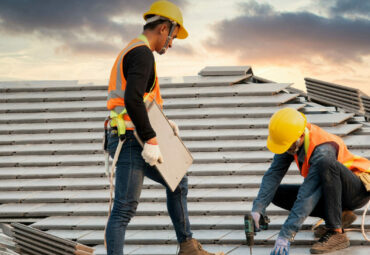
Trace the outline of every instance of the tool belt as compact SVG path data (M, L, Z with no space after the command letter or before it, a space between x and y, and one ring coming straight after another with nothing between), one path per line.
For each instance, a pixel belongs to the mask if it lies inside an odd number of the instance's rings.
M124 120L125 126L127 131L128 130L134 130L135 128L135 127L132 121L128 121ZM114 129L118 129L117 126L118 125L116 125L111 122L110 125L110 127Z
M124 141L125 139L126 130L132 130L136 129L132 121L128 121L123 118L124 114L127 114L126 110L119 114L112 110L110 113L110 117L109 115L105 120L104 125L104 131L103 148L106 152L107 151L108 135L108 127L117 131L118 136L121 141Z
M108 122L111 128L116 128L119 136L121 140L123 140L126 132L126 130L133 130L136 128L135 127L132 121L129 121L124 119L124 115L127 114L126 108L124 111L119 114L117 114L113 109L110 113L110 116L108 117L107 118L104 125L105 130L107 130L108 126Z

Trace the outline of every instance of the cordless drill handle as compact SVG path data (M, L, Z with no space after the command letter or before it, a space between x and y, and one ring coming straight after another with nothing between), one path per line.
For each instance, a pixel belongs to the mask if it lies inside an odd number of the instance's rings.
M261 215L259 222L260 228L262 230L267 230L268 228L268 223L270 223L270 219L267 216Z

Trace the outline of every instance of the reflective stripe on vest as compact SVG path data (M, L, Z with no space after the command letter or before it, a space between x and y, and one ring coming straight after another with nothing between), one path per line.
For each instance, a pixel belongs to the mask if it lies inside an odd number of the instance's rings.
M126 121L130 121L130 119L126 112L124 100L124 95L126 87L126 80L123 73L122 61L127 53L137 47L147 45L145 46L149 47L149 43L147 39L144 35L140 35L139 37L131 41L127 47L123 49L117 58L115 63L112 69L109 83L108 92L107 108L114 111L118 114L124 114L124 118ZM162 106L163 102L159 90L159 86L156 71L155 62L154 64L154 71L155 77L150 92L144 94L144 101L148 100L151 101L155 99L158 104Z
M126 79L124 78L123 71L122 62L124 57L128 52L137 47L145 45L145 43L136 39L136 43L134 39L119 55L112 69L109 83L107 108L114 111L119 114L124 111L124 94L126 86Z
M370 162L368 159L352 154L348 149L343 140L339 137L335 135L329 133L315 125L308 123L305 132L305 139L304 144L305 152L306 156L301 168L299 166L298 158L297 154L294 155L295 161L297 165L300 170L302 176L305 177L308 175L310 164L309 166L309 161L312 154L314 150L318 145L330 142L335 142L338 146L338 153L337 160L344 165L350 170L356 172L366 172L370 173Z

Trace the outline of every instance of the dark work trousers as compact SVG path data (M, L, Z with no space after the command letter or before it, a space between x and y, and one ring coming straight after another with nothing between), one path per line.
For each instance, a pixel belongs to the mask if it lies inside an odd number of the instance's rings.
M341 228L341 215L343 210L354 210L362 207L370 200L370 192L367 192L359 177L339 162L329 153L320 163L321 167L320 176L321 176L322 196L316 206L310 214L310 216L319 217L324 219L327 227L332 229ZM281 184L276 192L272 202L277 206L287 210L291 209L296 200L300 185L290 184Z

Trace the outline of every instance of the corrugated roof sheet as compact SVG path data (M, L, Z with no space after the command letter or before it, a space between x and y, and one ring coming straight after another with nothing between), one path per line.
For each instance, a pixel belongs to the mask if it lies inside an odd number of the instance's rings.
M16 244L16 250L23 254L32 254L36 255L43 254L51 254L49 255L60 254L68 255L70 254L91 255L94 253L94 249L85 245L82 245L78 243L49 234L37 229L18 223L12 223L11 226L12 226L13 238Z
M305 78L306 85L308 98L315 101L328 105L336 106L344 109L348 111L369 116L368 108L366 111L365 107L368 103L367 101L368 97L364 93L358 89L354 88L311 78Z
M161 79L161 91L165 99L165 114L179 124L181 136L196 160L189 170L189 186L188 205L194 236L204 243L204 247L212 251L221 250L234 255L248 253L243 230L243 214L251 209L252 201L256 197L261 179L273 156L265 147L269 117L278 109L289 105L307 114L309 120L329 131L343 137L354 153L370 158L370 124L352 113L336 112L333 108L310 102L298 91L290 89L291 84L276 83L254 76L250 66L237 67L205 67L198 76ZM80 84L76 81L36 81L32 82L0 82L0 207L0 218L3 222L24 221L48 233L95 247L95 254L106 254L103 244L103 233L108 209L109 183L104 172L104 161L101 149L103 120L107 114L105 108L106 86L101 84ZM158 184L150 180L145 180L137 215L130 224L126 237L125 253L130 254L176 254L176 235L167 213L165 190ZM267 254L274 243L275 235L289 213L271 204L268 208L268 214L272 219L270 230L257 235L254 254ZM314 240L310 227L316 219L308 218L292 247L291 254L309 254L309 246ZM370 247L358 232L349 232L352 248L334 254L369 254ZM283 183L301 183L303 178L299 176L296 166L292 165ZM361 220L359 216L353 226L358 228ZM369 228L370 221L367 215L365 227ZM355 211L360 215L364 209Z

